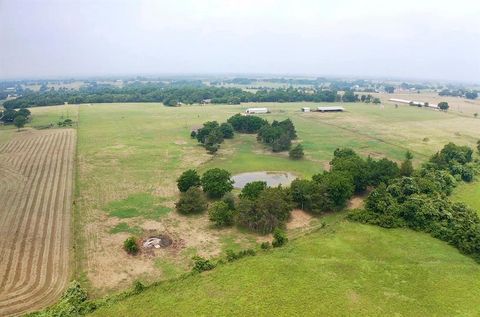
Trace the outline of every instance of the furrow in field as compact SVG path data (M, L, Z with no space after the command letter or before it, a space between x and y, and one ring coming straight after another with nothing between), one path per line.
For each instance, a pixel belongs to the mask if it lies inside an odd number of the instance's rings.
M38 205L44 197L40 191L45 188L46 176L47 172L44 167L47 161L47 154L52 146L54 135L45 139L38 140L43 144L48 143L34 156L40 159L40 164L34 163L40 170L35 176L37 176L33 182L29 182L29 193L23 200L19 202L13 210L15 214L19 216L11 224L11 228L15 230L11 234L12 239L8 239L7 250L7 256L8 260L6 268L6 273L8 277L2 284L3 289L10 291L12 286L16 268L19 269L17 263L20 251L30 247L29 243L30 239L34 239L34 234L26 232L27 228L31 231L32 212L38 209ZM30 255L36 250L30 250Z
M40 133L23 138L15 138L1 148L0 156L7 151L10 165L5 174L11 178L20 175L18 184L12 187L17 192L6 197L2 196L12 191L0 191L0 199L10 202L7 209L1 212L0 217L4 221L0 223L0 229L8 238L0 242L1 257L0 262L0 316L17 315L52 304L63 291L68 282L69 242L70 236L69 232L72 192L73 157L75 146L75 130L54 130Z

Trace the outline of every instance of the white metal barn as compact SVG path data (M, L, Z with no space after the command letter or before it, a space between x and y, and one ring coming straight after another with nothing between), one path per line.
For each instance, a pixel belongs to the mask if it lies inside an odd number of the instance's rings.
M342 112L346 110L342 107L336 106L332 106L330 107L317 107L317 111L320 112Z
M302 112L309 112L312 110L308 107L305 107L301 108Z
M246 109L245 113L248 114L260 114L269 113L268 108L249 108L247 109Z

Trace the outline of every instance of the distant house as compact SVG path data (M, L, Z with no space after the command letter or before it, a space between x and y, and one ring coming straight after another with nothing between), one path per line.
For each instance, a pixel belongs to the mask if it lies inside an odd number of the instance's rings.
M305 107L301 108L302 112L310 112L311 111L310 107Z
M247 114L260 114L269 113L269 112L268 108L249 108L244 112Z
M203 99L202 104L211 104L212 99Z
M330 107L317 107L317 111L320 112L342 112L346 110L342 107L336 106L332 106Z

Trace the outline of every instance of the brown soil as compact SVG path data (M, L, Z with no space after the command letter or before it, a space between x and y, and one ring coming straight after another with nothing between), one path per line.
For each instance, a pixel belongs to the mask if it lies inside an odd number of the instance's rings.
M289 222L287 224L287 229L291 230L289 229L305 228L309 226L310 222L313 218L313 217L304 211L299 209L296 209L291 212L291 218Z
M70 223L72 200L72 182L74 167L75 129L55 129L42 131L28 130L15 134L11 141L2 145L0 149L1 164L0 169L0 200L2 204L0 215L0 230L2 238L0 242L0 316L20 315L33 310L38 310L55 302L67 286L69 275Z

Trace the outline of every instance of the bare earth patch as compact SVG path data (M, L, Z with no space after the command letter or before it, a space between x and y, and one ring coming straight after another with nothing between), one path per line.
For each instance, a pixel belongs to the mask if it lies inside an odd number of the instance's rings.
M291 212L291 217L288 223L287 224L287 229L291 230L292 229L303 228L308 227L310 223L313 218L312 216L304 211L299 209L296 209Z

